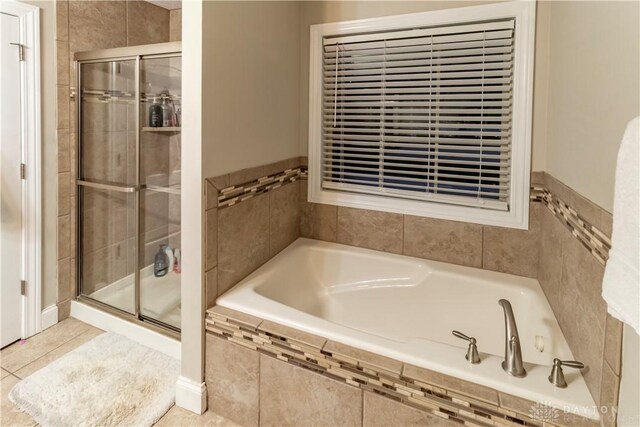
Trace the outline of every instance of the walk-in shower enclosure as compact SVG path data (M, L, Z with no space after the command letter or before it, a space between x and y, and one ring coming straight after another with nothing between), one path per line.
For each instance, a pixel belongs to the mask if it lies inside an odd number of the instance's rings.
M77 180L78 201L77 205L78 299L119 315L173 332L180 331L180 276L181 222L180 218L181 166L181 43L177 42L76 53L76 94L78 149ZM158 256L167 266L167 274L157 277L154 261L160 250L163 255Z

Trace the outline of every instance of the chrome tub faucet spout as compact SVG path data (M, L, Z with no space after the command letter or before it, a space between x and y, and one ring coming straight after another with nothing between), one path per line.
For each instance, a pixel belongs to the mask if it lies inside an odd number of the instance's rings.
M526 376L526 371L523 365L520 341L514 316L511 304L508 300L500 299L499 303L502 307L504 311L505 327L505 359L502 363L503 370L512 376L521 378Z

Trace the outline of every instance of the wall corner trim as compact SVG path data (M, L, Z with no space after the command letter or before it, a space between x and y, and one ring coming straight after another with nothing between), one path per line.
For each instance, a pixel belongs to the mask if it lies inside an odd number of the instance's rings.
M207 396L206 383L193 381L181 375L176 382L176 405L180 407L200 415L206 411L207 407Z
M41 330L43 331L48 328L58 323L58 308L56 304L54 304L42 310L41 317Z

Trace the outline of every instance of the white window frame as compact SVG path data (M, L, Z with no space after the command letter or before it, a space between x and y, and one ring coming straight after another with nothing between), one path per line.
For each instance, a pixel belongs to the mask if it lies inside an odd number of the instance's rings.
M534 56L535 38L535 0L526 0L377 18L312 25L310 31L309 114L309 161L308 202L420 216L528 230L529 222L530 164L531 158ZM380 32L438 25L451 25L510 18L515 19L513 103L511 185L508 211L499 211L474 207L359 193L322 189L322 102L323 98L322 77L323 37L373 32Z

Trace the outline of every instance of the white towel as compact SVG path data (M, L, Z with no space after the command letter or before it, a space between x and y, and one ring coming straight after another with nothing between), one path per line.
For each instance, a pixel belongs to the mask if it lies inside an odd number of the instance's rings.
M619 149L616 168L613 219L612 245L604 274L602 295L608 306L608 312L614 317L633 327L640 335L640 175L640 117L636 117L628 124Z

